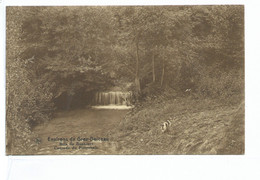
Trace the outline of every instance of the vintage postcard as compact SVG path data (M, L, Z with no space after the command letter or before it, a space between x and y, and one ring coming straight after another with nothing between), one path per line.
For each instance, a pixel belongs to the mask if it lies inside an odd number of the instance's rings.
M6 155L104 155L108 154L121 155L220 155L232 154L243 155L245 151L244 79L244 5L201 5L179 6L168 5L168 6L12 6L6 7Z

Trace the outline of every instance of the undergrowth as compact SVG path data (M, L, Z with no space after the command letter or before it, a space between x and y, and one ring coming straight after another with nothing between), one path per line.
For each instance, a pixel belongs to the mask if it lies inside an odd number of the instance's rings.
M117 151L123 154L244 154L244 104L232 101L221 102L210 98L205 99L199 98L195 98L191 95L170 99L164 95L153 99L149 98L137 106L125 116L124 120L116 127L110 131L109 135L112 141L116 142ZM160 127L162 123L171 118L171 125L168 130L164 133L161 131Z

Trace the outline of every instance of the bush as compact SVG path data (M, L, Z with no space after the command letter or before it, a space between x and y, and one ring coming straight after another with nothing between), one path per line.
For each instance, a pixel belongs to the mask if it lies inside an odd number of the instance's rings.
M204 97L210 97L218 99L222 101L228 101L232 100L233 97L241 96L242 97L244 93L244 81L243 72L239 71L235 71L235 70L227 72L221 72L220 70L216 70L209 74L201 76L201 78L198 84L198 94Z
M34 75L31 72L24 68L24 62L19 59L11 60L13 59L8 59L7 68L7 98L6 109L7 139L7 154L23 154L33 149L36 144L31 142L37 137L32 131L33 127L39 123L47 121L51 118L53 110L54 110L52 100L52 94L51 92L53 84L45 82L44 78L41 79L39 78L33 81L29 79Z

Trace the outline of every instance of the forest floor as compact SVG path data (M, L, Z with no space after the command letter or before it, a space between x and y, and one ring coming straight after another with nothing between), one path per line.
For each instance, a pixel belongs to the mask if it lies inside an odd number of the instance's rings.
M189 97L180 97L173 100L167 100L160 98L152 99L144 102L131 110L111 110L81 109L57 113L55 118L46 125L37 126L35 130L40 138L40 142L38 146L37 154L244 154L244 103L240 102L232 105L225 104L208 99L197 99ZM82 148L72 149L69 139L64 145L59 146L59 142L55 141L49 141L48 137L55 138L57 137L70 139L70 137L76 137L74 143L78 142L77 138L101 137L108 138L110 141L95 141L90 145L82 145L82 147L97 147L97 149L86 149ZM161 124L171 118L171 125L167 131L163 133L161 130ZM70 147L70 149L56 149L53 147ZM86 143L92 143L89 139ZM82 144L85 141L79 140Z

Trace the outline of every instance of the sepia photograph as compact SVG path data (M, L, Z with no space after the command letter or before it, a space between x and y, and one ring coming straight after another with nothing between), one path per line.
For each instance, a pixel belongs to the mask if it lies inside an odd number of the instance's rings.
M244 30L244 5L171 5L163 6L6 6L6 141L6 155L245 155L245 69Z

